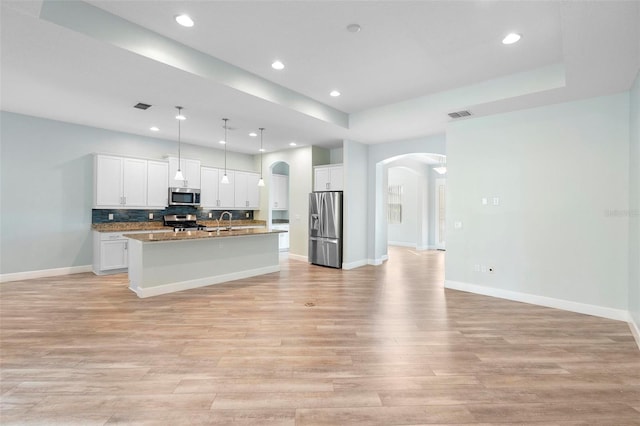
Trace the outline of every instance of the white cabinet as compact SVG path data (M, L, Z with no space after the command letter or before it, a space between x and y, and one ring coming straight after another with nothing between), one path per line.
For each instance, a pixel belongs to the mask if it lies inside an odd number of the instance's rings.
M218 189L219 193L220 207L226 209L233 209L235 206L235 172L227 170L227 176L230 183L226 184L220 183L223 177L225 172L222 168L219 171L219 185Z
M213 208L220 207L219 190L219 186L221 177L219 177L219 169L206 167L201 167L201 206L205 208Z
M343 165L338 165L318 166L314 167L314 191L343 191Z
M227 171L227 176L229 180L228 184L220 183L224 174L224 169L220 169L207 167L201 167L201 207L208 208L233 209L235 206L234 199L235 185L235 173L232 171Z
M286 232L279 233L279 251L288 251L290 246L289 241L289 228L290 230L289 224L272 224L272 230L281 230Z
M180 158L180 169L182 172L184 177L184 181L174 179L176 173L178 169L178 158L174 157L169 157L169 187L184 187L198 189L201 187L201 169L199 160Z
M114 273L123 272L128 266L128 240L122 232L117 232L101 233L94 230L93 272L97 274Z
M271 178L272 188L272 203L271 208L274 210L288 210L289 182L289 177L285 175L272 174L272 180Z
M168 206L168 184L169 168L168 163L156 161L148 161L147 170L147 207L154 207L163 208Z
M235 208L250 209L259 208L260 187L258 186L259 176L258 174L250 172L245 172L235 171L234 194Z
M147 203L147 160L104 155L95 155L94 168L94 208L127 208L146 207Z

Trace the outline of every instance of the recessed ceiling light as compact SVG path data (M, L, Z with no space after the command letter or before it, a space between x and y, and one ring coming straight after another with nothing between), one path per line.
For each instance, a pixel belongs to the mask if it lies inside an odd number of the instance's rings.
M347 31L351 32L352 33L357 33L361 31L361 26L357 24L353 23L355 24L351 24L346 27Z
M340 91L334 90L330 92L330 96L333 97L337 97L341 95Z
M521 39L521 35L516 33L511 33L504 37L504 40L503 38L502 43L506 45L513 44L517 42Z
M192 27L194 26L194 22L189 16L185 14L182 14L175 17L176 22L182 26L187 27Z
M160 130L158 127L154 126L152 126L151 128L150 126L150 131L156 132Z
M253 132L252 132L248 134L250 137L257 137L257 133Z
M224 145L225 143L226 145L226 141L222 140L220 140L219 143Z
M291 146L297 146L296 142L292 142L288 144Z
M271 66L272 66L273 69L277 70L281 70L285 68L284 64L281 61L277 60L273 62Z

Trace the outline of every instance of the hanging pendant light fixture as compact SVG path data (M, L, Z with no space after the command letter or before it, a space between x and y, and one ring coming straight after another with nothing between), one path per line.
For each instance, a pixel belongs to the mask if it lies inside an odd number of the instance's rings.
M182 106L175 106L178 110L178 114L176 118L178 122L178 143L179 141L178 150L178 168L174 178L174 180L178 180L183 181L185 180L183 173L182 173L180 164L181 162L181 121L185 119L181 112Z
M263 134L264 128L259 128L260 132L260 143L261 141L260 148L260 178L258 182L258 186L260 187L264 187L265 185L263 178L263 151L264 153L263 144Z
M229 184L229 180L227 174L227 154L226 156L227 150L227 123L228 119L227 118L223 118L224 124L225 137L224 138L224 161L225 165L224 170L225 168L224 174L221 180L222 185L223 184Z

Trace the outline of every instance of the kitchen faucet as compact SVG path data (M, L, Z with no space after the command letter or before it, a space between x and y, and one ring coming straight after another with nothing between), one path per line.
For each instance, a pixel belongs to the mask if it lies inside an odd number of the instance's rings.
M217 221L218 229L220 226L220 222L223 218L225 214L227 214L229 218L229 226L225 229L230 230L232 229L231 223L232 219L232 214L228 211L224 211L216 221Z

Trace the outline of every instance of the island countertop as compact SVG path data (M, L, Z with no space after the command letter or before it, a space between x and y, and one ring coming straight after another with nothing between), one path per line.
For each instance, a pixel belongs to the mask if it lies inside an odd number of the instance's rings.
M171 231L171 227L164 226L163 221L151 221L147 222L113 222L92 224L92 230L100 232L119 232L140 231L141 233L147 231L156 231L160 230L167 231ZM266 227L266 221L262 220L232 220L231 223L232 227L239 226L251 226ZM215 227L218 225L216 220L204 219L197 222L207 227ZM227 225L228 221L225 220L221 225Z
M275 234L285 232L280 230L272 230L270 231L265 228L246 228L242 229L238 229L214 231L186 231L174 232L152 233L127 234L126 237L147 243L148 242L158 242L177 241L203 239L217 238L236 237L267 234Z

